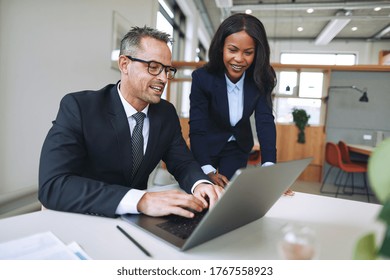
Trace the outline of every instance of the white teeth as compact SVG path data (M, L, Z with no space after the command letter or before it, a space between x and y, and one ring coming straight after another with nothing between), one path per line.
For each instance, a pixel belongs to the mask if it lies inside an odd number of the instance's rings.
M233 69L238 71L242 70L243 67L235 65L231 65Z
M162 90L162 88L160 87L155 86L151 86L151 87L153 90L161 92Z

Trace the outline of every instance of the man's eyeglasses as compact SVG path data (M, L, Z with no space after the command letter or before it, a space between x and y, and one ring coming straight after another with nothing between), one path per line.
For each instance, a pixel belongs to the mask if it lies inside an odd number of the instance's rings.
M171 66L167 66L155 61L147 61L129 56L125 56L128 58L133 61L144 63L146 63L148 66L148 73L154 76L158 76L164 69L166 74L169 80L173 79L177 71L177 69Z

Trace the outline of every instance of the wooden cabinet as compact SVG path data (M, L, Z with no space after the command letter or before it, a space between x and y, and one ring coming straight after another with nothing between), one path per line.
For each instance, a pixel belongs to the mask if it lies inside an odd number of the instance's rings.
M309 126L305 128L306 143L302 144L297 142L298 130L294 124L277 124L277 160L278 162L301 159L309 157L313 157L313 160L300 176L298 180L317 182L321 182L322 178L322 169L324 162L324 149L326 136L324 126Z

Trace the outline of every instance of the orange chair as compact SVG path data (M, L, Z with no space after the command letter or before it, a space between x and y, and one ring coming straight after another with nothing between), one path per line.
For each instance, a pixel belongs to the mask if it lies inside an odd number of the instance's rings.
M347 145L344 141L340 140L338 143L338 144L341 154L342 159L344 163L352 164L350 163L352 163L361 165L366 168L367 168L367 162L363 162L353 161L351 160L349 150Z
M355 161L350 158L350 153L349 149L347 145L344 141L340 140L338 143L338 146L340 150L342 159L344 163L361 165L363 167L367 170L368 166L368 164L367 162L359 161ZM352 195L354 190L355 189L352 189ZM362 176L366 176L365 174ZM352 175L353 177L353 174Z
M341 172L343 171L347 174L347 178L343 187L343 192L346 193L345 189L347 186L348 180L351 175L352 179L352 192L347 194L354 194L354 188L355 190L354 181L354 173L362 173L364 177L364 187L366 190L367 200L370 201L370 196L368 190L366 179L367 166L360 164L352 163L354 162L348 163L343 161L342 156L341 150L337 144L331 142L327 142L325 149L325 160L330 166L325 176L321 187L319 192L326 193L330 193L323 190L326 180L330 173L333 168L338 168L339 170L335 180L335 184L337 185L337 189L336 193L332 193L336 198L339 194L339 190L342 184L336 184L336 183Z

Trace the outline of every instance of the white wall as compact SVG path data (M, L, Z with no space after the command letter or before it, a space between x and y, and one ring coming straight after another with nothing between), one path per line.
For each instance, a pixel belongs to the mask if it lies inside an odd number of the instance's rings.
M119 78L119 72L111 68L110 63L113 11L116 11L129 20L132 25L144 25L155 26L158 2L153 0L107 0L0 0L0 195L9 192L32 186L37 186L39 157L42 144L48 130L57 112L60 99L68 92L86 89L98 89L109 83L115 83Z

